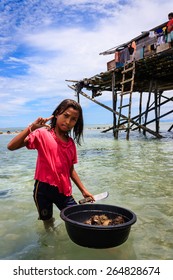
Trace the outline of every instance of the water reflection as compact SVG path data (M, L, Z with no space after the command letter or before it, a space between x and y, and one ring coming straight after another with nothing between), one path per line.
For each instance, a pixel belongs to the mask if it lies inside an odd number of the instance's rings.
M40 230L38 233L39 236L38 243L40 247L39 250L35 250L32 255L31 259L42 259L44 251L44 259L49 259L72 260L76 260L80 259L81 260L114 259L136 259L136 255L133 246L133 241L134 243L133 237L129 237L129 239L122 245L117 247L106 249L93 249L80 246L72 242L67 234L64 223L59 223L56 227L54 231L44 232L46 231ZM31 255L31 252L28 254Z

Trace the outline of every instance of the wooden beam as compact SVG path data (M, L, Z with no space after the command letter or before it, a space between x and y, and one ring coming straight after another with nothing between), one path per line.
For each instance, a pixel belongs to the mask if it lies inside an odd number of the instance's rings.
M173 128L173 123L170 128L169 127L168 132L170 132Z
M113 111L115 111L116 111L117 105L117 92L115 88L115 74L113 71L112 78L112 103ZM113 133L115 138L117 139L117 131L115 130L117 123L116 114L113 112Z

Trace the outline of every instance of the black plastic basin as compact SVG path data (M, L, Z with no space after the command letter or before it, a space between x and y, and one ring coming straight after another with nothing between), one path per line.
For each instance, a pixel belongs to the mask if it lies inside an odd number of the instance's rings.
M108 248L118 246L125 242L128 238L130 231L132 225L136 222L137 218L135 214L131 211L127 209L121 207L110 205L102 204L98 204L92 203L94 204L88 204L71 206L64 209L60 212L60 216L65 222L66 229L69 236L72 241L81 246L92 248ZM111 219L115 218L115 216L119 215L123 216L125 222L122 224L108 226L104 226L92 225L84 224L84 221L88 220L94 215L101 215L103 214L107 215Z

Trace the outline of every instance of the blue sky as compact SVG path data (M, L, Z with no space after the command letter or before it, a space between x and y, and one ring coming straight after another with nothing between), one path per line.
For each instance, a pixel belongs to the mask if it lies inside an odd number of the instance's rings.
M39 116L48 117L52 113L59 102L66 98L70 98L75 99L74 93L68 86L66 79L78 80L89 77L101 72L106 71L106 63L112 59L112 56L100 56L99 53L105 50L109 49L140 35L141 31L148 30L166 21L167 21L167 14L172 11L172 7L168 2L157 0L118 0L93 0L91 1L79 0L2 0L0 2L0 56L0 127L7 127L26 126L33 121ZM94 123L100 124L112 123L112 114L99 106L86 99L81 97L81 104L83 108L85 124ZM111 106L111 93L109 92L98 98L98 101Z

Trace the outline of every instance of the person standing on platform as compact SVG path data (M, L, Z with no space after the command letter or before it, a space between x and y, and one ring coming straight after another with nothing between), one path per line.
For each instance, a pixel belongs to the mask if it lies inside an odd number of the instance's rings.
M172 12L168 14L168 18L169 20L167 24L167 42L169 43L169 47L171 47L173 43L172 44L173 40L173 12Z

